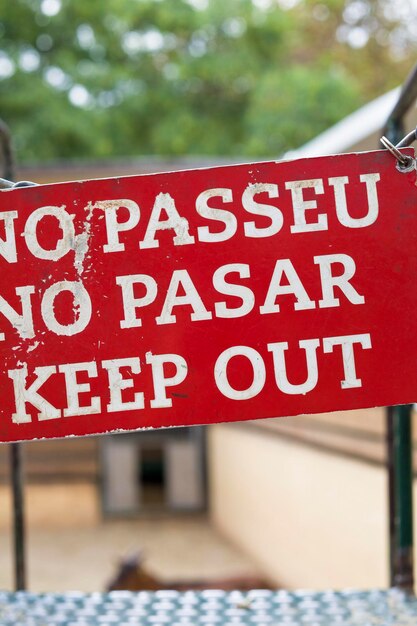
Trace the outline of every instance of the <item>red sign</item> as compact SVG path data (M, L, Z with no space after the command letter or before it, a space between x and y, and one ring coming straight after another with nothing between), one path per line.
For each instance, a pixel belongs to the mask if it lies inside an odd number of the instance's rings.
M383 151L285 162L274 162L33 187L1 192L0 235L0 344L2 349L0 441L10 441L290 415L414 402L417 398L417 209L416 172L400 173L391 154Z

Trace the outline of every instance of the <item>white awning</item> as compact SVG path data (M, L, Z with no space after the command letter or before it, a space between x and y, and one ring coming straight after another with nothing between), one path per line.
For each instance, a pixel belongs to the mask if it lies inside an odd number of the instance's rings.
M397 87L365 105L296 150L288 152L284 155L285 159L335 154L346 152L372 134L383 128L389 115L397 102L401 87Z

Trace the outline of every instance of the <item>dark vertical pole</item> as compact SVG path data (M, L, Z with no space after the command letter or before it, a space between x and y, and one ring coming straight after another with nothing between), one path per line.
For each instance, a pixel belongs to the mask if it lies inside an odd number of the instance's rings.
M14 548L14 577L16 590L26 590L25 546L25 524L24 505L23 482L23 448L21 443L11 443L10 448L11 471L13 498L13 506Z
M15 590L24 590L26 586L25 555L25 528L24 505L23 482L23 451L22 444L18 443L10 444L10 467L12 487L14 543L14 568ZM10 134L6 125L0 119L0 142L2 171L4 179L14 180L14 165Z
M389 407L387 411L388 470L389 484L390 538L390 582L392 586L412 592L414 587L413 556L413 512L412 489L413 476L412 467L412 438L411 417L412 405Z
M390 572L390 585L412 593L414 588L413 541L413 506L412 483L413 479L412 456L412 404L387 408L386 420L389 512ZM417 65L406 80L398 101L388 119L384 133L393 144L399 143L405 134L403 117L417 98Z

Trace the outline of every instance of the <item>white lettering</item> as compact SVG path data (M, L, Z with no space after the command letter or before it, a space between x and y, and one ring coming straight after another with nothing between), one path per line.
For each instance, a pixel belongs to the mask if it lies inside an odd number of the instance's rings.
M340 302L339 298L336 298L334 294L334 288L338 287L352 304L364 304L365 298L356 291L349 281L354 276L356 268L355 262L349 255L343 254L334 254L332 255L319 255L314 257L314 263L319 265L321 278L322 292L323 299L319 301L319 307L324 308L339 306ZM332 271L332 264L340 263L343 267L343 273L338 276L333 276Z
M152 371L154 390L154 399L150 401L151 408L168 408L172 406L172 399L167 397L166 392L166 388L178 385L184 381L188 372L188 367L186 361L182 356L175 354L152 355L149 351L146 355L146 363L151 365ZM164 369L164 365L169 363L174 365L176 370L174 375L169 377L165 375Z
M173 239L174 245L185 245L195 243L194 237L189 234L189 224L187 219L180 216L177 210L173 199L169 193L159 193L155 201L144 238L139 244L140 249L159 248L159 242L155 237L156 232L160 230L166 230L173 229L177 235ZM161 214L164 209L169 219L161 220Z
M5 235L5 239L0 239L0 254L7 262L12 263L17 262L16 241L15 237L14 222L18 215L17 211L8 211L0 213L0 219L4 221Z
M317 202L314 200L305 200L303 194L303 190L312 188L317 195L324 193L323 179L311 179L309 180L293 181L285 183L285 188L291 191L293 207L294 223L290 229L292 233L309 232L327 230L328 226L327 215L318 213L317 218L317 222L306 223L306 210L317 209Z
M26 403L29 403L39 410L38 418L40 421L61 418L61 411L54 406L38 393L39 388L54 374L57 372L56 366L47 366L34 368L34 372L37 377L29 387L26 387L26 381L28 373L27 365L25 363L22 368L8 371L8 377L13 381L16 412L12 414L12 421L17 424L30 423L32 420L31 416L26 412Z
M120 242L119 237L119 233L133 229L139 223L140 215L140 209L137 203L129 199L122 199L118 200L108 200L95 202L90 208L98 208L104 210L107 238L107 244L102 245L105 253L121 251L125 251L125 244ZM122 222L118 221L118 213L121 208L128 210L128 219Z
M320 344L319 339L299 340L299 348L305 350L307 369L307 377L304 383L298 384L291 384L288 380L286 369L285 352L288 348L288 342L283 342L271 343L266 346L273 355L275 379L278 389L285 393L290 395L301 394L306 394L315 388L318 380L317 349Z
M141 370L140 362L139 358L122 358L120 359L115 359L102 361L102 367L106 369L108 373L110 396L110 402L107 406L107 412L113 412L135 410L144 408L144 396L143 392L138 392L134 394L134 400L129 402L123 401L122 390L134 387L134 382L131 377L123 378L119 368L128 367L133 374L139 374Z
M215 363L214 374L216 384L219 390L224 396L233 400L246 400L254 397L259 394L265 385L266 377L266 372L264 363L262 357L255 349L245 346L234 346L222 352ZM227 368L230 360L237 356L242 356L248 359L253 371L252 383L246 389L238 390L231 386L227 374Z
M332 353L334 346L340 345L342 350L342 355L344 371L344 378L341 382L341 388L344 389L361 387L362 383L361 379L357 378L356 372L355 357L353 347L354 344L360 344L363 349L369 349L372 347L370 334L359 334L355 335L351 335L325 338L323 340L323 349L324 353Z
M225 277L231 273L237 273L240 278L250 278L250 268L248 264L242 264L236 263L222 266L215 271L213 277L213 284L215 288L219 293L239 298L242 302L241 306L237 307L228 307L225 301L215 303L215 312L217 317L222 318L236 318L246 315L253 309L255 301L255 297L251 289L245 286L226 282Z
M22 315L19 315L1 295L0 298L0 313L4 315L16 330L20 337L27 339L35 336L33 324L31 296L35 291L34 286L15 287L16 295L20 296L22 311ZM0 332L0 341L5 340L5 334Z
M158 325L164 324L168 324L176 322L176 316L171 313L175 306L191 305L193 311L190 316L192 321L207 320L212 318L212 313L206 309L202 300L187 271L188 270L175 270L172 275L160 316L155 318ZM178 291L181 286L184 291L184 295L178 295Z
M254 196L260 193L266 193L270 199L279 197L278 185L274 184L260 183L250 183L242 195L242 204L245 210L251 214L263 216L267 217L270 221L270 225L262 228L256 226L254 221L244 223L244 231L246 236L252 238L269 237L278 233L281 229L283 225L283 214L278 207L256 202Z
M47 206L37 209L30 215L25 224L24 235L27 247L34 256L40 259L46 260L57 261L66 255L70 249L74 249L75 245L75 235L73 221L73 216L68 214L64 205L59 207L55 206ZM54 217L63 233L62 239L57 240L55 248L50 249L46 249L41 246L37 237L37 226L45 216Z
M79 394L89 392L91 388L89 383L77 383L77 372L86 372L90 378L97 377L97 368L96 364L93 360L92 362L87 362L63 364L59 366L59 372L64 374L65 378L67 398L67 408L63 411L64 417L83 415L87 415L99 413L101 409L101 402L99 397L92 397L90 405L84 406L80 406L79 399Z
M376 188L376 184L380 179L380 174L364 174L360 176L360 182L365 182L367 190L368 206L368 211L366 215L360 218L352 218L348 212L345 186L350 182L348 176L329 178L328 181L329 185L334 187L334 191L336 211L339 222L343 225L350 228L362 228L372 225L376 220L378 216L379 206Z
M92 307L90 297L87 291L81 282L60 281L52 285L45 291L41 304L41 311L44 322L48 329L58 335L72 336L81 332L86 328L90 321L92 312ZM70 292L74 298L73 312L76 318L74 322L66 325L59 323L55 316L54 303L58 295L66 291Z
M261 314L265 314L279 312L280 308L276 301L277 295L293 294L296 299L294 306L294 310L305 310L315 308L315 302L310 299L292 263L289 259L277 260L268 290L264 304L260 308ZM284 275L288 282L288 285L282 285L281 282Z
M232 189L227 188L215 188L204 191L198 195L196 202L196 209L198 214L208 219L224 224L224 229L219 232L211 232L208 226L198 227L197 231L198 235L199 241L204 242L219 242L228 240L236 233L237 227L237 220L235 216L232 212L222 209L212 208L208 206L208 200L214 197L220 197L224 203L229 203L233 201Z
M139 274L135 275L131 275L116 277L116 283L122 288L122 294L124 315L124 319L120 321L120 328L129 328L142 326L142 322L140 318L136 317L136 308L147 306L156 299L158 287L156 282L151 276L144 274ZM139 298L134 297L134 286L141 283L145 288L145 294Z

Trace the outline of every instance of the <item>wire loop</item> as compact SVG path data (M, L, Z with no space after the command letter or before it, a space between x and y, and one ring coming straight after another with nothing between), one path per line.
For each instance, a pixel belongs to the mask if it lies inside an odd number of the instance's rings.
M416 161L410 156L402 154L397 146L404 147L403 141L396 145L393 144L387 137L383 136L380 141L387 150L396 158L397 162L397 169L403 173L409 172L416 168ZM416 138L415 131L411 132L405 139L411 139L410 144ZM414 138L410 138L413 134Z
M34 186L38 183L34 183L29 181L23 181L15 182L15 183L9 180L2 178L0 178L0 191L18 188L20 187L33 186Z

